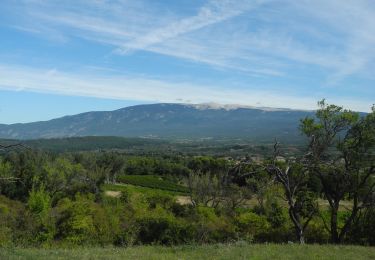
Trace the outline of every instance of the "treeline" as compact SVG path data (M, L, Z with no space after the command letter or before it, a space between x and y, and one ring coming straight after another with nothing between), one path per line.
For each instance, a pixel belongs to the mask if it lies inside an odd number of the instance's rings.
M73 137L29 140L22 141L23 144L33 149L47 151L54 153L90 151L111 151L115 150L130 155L151 155L160 154L175 155L177 154L195 156L199 155L216 156L231 156L236 157L248 153L250 154L265 155L272 151L272 143L251 143L246 139L224 139L190 140L172 140L145 138L136 138L109 136L87 136L83 137ZM301 144L291 142L286 148L288 154L300 154ZM0 139L0 144L11 144L17 142L17 140L4 139Z
M252 160L251 157L229 158L184 155L180 154L130 155L114 151L76 152L54 153L25 149L3 152L0 161L0 246L59 246L82 245L111 245L122 246L138 244L161 244L166 245L241 241L285 243L289 241L316 243L348 243L368 245L375 245L375 163L374 159L375 137L375 111L362 117L357 114L322 101L315 117L301 120L300 130L310 141L303 156L290 158L283 156L279 144L275 142L273 152L265 161ZM147 190L122 184L121 180L147 184L156 176L160 176L160 184L156 180L152 189ZM176 193L172 192L173 183L185 188Z

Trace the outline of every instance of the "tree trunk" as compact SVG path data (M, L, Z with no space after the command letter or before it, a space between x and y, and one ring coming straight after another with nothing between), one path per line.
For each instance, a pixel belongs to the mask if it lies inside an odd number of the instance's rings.
M337 221L338 207L338 203L335 202L333 206L332 208L331 206L331 238L332 242L336 244L340 243L340 241L338 231Z
M299 242L301 244L305 244L305 240L303 230L300 230L298 234Z
M300 244L304 244L305 242L303 229L300 222L299 221L299 216L294 213L293 208L290 208L289 210L289 214L292 221L294 225L296 233L297 238Z

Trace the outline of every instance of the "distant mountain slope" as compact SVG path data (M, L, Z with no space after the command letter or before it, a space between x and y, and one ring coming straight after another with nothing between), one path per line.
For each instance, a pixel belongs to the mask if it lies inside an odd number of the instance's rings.
M308 115L312 115L312 112L283 109L254 108L248 107L208 105L164 104L154 104L150 105L141 105L128 107L113 111L107 111L89 112L71 116L67 116L47 121L22 124L0 125L0 138L25 139L85 136L112 136L168 138L177 139L224 138L237 138L258 141L270 141L276 138L292 141L301 139L298 129L299 120Z

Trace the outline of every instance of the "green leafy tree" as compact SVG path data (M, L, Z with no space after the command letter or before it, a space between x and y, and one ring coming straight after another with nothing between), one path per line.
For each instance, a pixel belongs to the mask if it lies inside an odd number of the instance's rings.
M0 194L2 194L2 189L6 188L6 187L9 183L13 183L17 181L17 178L12 176L12 168L10 163L8 162L4 162L1 158L0 160Z
M116 183L117 179L117 177L122 171L124 167L125 163L125 161L123 157L113 152L109 152L111 153L105 153L99 158L97 163L99 167L101 167L105 172L106 178L106 182L109 183Z
M10 198L20 200L26 202L28 198L29 194L33 187L37 175L42 171L41 168L45 161L49 159L45 153L41 152L33 151L29 150L17 151L19 152L14 151L9 153L4 156L4 162L11 164L11 176L14 181L5 183L1 189L3 194Z
M189 176L188 182L190 198L193 205L196 206L200 204L202 205L209 206L217 207L218 206L223 195L222 184L219 176L209 173L211 172L204 173L196 172L192 172Z
M330 224L326 225L331 235L332 242L337 243L343 242L352 225L361 216L360 212L374 203L374 188L375 162L374 158L375 138L375 110L373 107L372 112L361 118L358 113L347 110L335 105L329 105L323 100L318 103L319 107L314 118L308 117L301 121L300 130L310 139L309 151L306 157L311 173L318 177L322 185L323 193L329 204L330 208ZM345 199L350 199L353 203L352 207L348 209L348 216L345 220L343 226L339 226L338 219L338 214L340 203Z

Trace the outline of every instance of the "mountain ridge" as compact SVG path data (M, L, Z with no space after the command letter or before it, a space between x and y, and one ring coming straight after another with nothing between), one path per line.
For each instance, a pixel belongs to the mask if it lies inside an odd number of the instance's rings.
M164 103L130 106L111 111L91 111L73 115L69 115L49 120L28 123L0 124L0 138L29 139L83 136L110 136L162 138L170 138L179 139L188 138L192 139L203 138L242 138L255 140L279 137L298 138L298 125L300 119L313 113L312 111L277 108L264 108L236 105L223 105L214 103L196 104Z
M23 124L37 123L60 119L67 117L77 116L79 115L91 113L101 113L119 111L130 108L143 106L154 105L181 105L194 108L201 110L210 109L214 110L218 110L222 109L225 110L248 109L252 109L266 111L301 111L312 112L315 110L303 109L282 108L280 107L271 107L255 106L236 104L225 104L210 102L208 103L198 103L194 104L188 103L161 103L143 104L128 106L113 110L100 110L88 111L70 115L65 115L51 119L41 120L31 122L17 123L12 123L8 124L0 123L0 126L25 125Z

